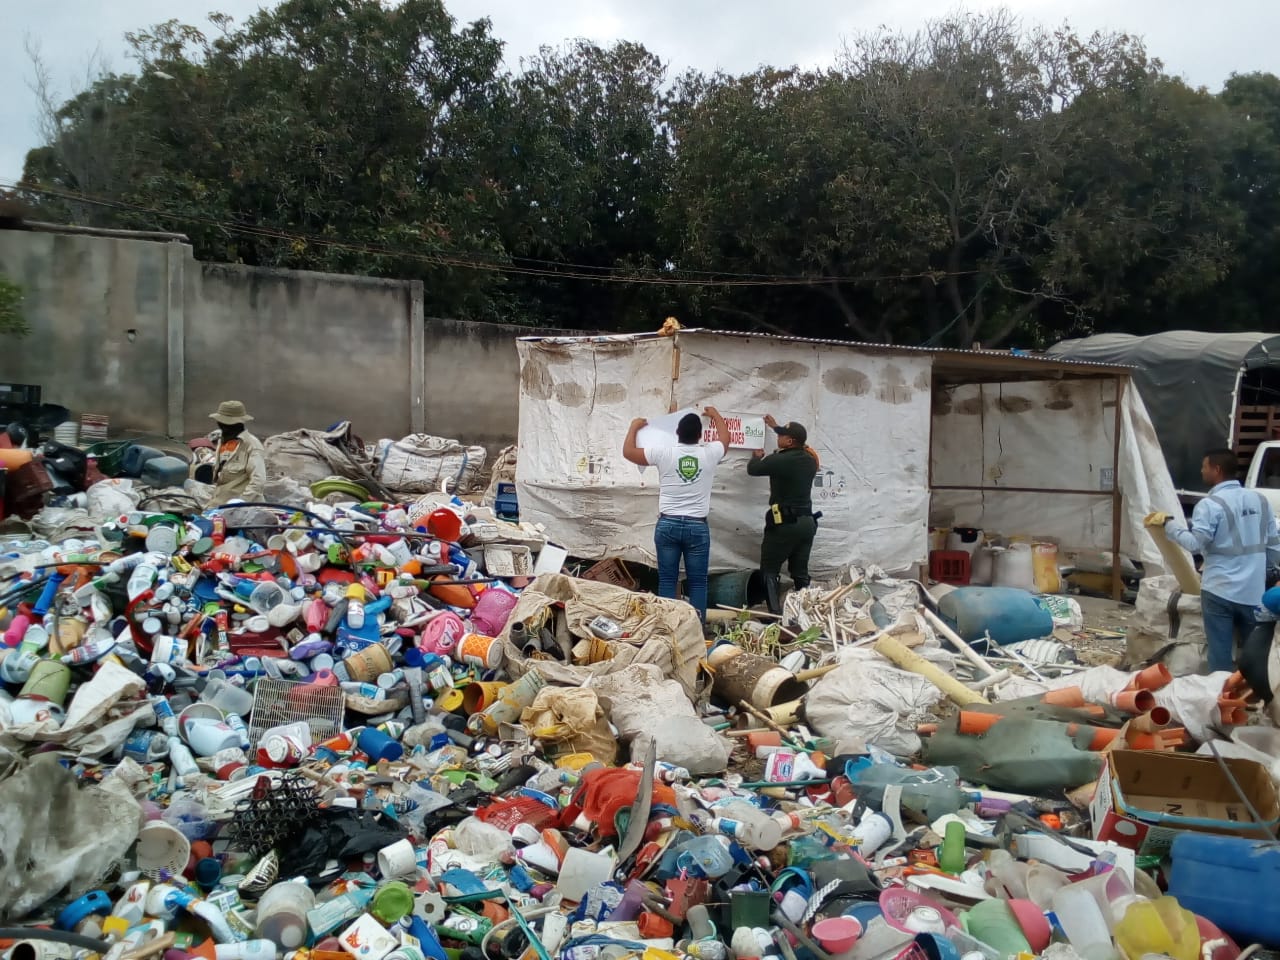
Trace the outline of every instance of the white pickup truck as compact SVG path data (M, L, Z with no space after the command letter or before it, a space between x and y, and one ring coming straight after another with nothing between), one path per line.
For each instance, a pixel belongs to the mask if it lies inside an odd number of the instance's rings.
M1244 485L1249 488L1255 489L1269 500L1276 515L1280 517L1280 441L1266 441L1259 445L1249 466Z

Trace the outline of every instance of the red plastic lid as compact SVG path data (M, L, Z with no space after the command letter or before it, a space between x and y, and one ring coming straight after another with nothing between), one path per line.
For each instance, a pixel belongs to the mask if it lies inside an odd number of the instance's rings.
M449 542L456 542L461 534L462 522L456 513L446 508L441 508L431 512L427 518L427 531L432 535Z

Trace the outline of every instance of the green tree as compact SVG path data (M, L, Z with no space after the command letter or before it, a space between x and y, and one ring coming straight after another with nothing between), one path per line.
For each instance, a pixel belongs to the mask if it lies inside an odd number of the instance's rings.
M501 43L492 37L486 20L459 29L439 0L408 0L392 8L374 0L289 0L236 28L226 17L213 15L214 37L175 20L129 36L140 70L136 76L107 76L63 107L57 118L58 134L28 159L28 180L111 197L125 205L106 214L112 223L156 227L160 209L166 226L187 232L201 258L265 265L423 278L429 311L485 316L501 277L491 271L459 268L459 263L506 261L496 224L503 191L488 173L492 129L486 116L504 94L500 75ZM94 142L111 177L95 180L75 148Z
M22 309L23 295L21 287L0 274L0 335L23 337L30 331L24 317Z
M660 213L669 182L672 155L663 126L666 66L641 45L622 41L608 48L580 39L561 49L544 48L514 77L502 162L497 168L505 187L504 240L514 263L536 268L555 262L577 264L579 274L621 275L659 265L664 259ZM569 327L650 328L661 322L662 299L651 287L536 277L515 277L511 283L515 314Z

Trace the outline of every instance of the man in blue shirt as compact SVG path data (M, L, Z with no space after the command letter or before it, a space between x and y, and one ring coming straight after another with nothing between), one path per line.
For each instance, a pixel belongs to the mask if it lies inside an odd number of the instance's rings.
M1280 537L1269 501L1255 491L1243 488L1238 481L1238 459L1231 450L1213 450L1202 461L1202 480L1210 487L1208 495L1195 506L1189 528L1177 529L1165 524L1169 538L1192 553L1203 555L1201 603L1208 649L1208 664L1211 672L1234 670L1236 637L1245 638L1256 624L1255 610L1266 588L1267 567L1280 564Z

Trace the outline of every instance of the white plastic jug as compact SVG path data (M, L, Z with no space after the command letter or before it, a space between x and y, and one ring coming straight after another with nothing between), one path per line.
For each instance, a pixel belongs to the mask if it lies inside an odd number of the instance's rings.
M994 557L994 568L993 585L1020 589L1035 593L1036 588L1031 547L1024 543L1014 543Z

